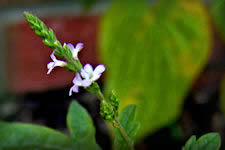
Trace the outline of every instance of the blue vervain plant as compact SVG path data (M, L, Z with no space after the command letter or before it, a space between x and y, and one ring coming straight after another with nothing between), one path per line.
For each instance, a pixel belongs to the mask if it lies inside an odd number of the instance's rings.
M26 20L30 25L30 26L39 37L42 38L44 44L54 50L50 56L53 61L48 63L47 66L48 70L47 75L56 67L64 67L75 73L75 76L73 80L73 85L69 91L69 95L71 96L73 92L79 92L79 87L83 87L89 92L96 95L100 101L100 114L104 120L110 122L115 129L116 135L115 141L119 143L115 146L121 145L122 149L128 149L133 150L134 141L133 140L136 133L139 127L139 123L135 119L135 114L136 106L132 105L124 109L121 114L123 115L119 118L118 108L119 110L119 101L114 91L110 94L107 100L100 89L99 85L95 81L99 79L101 75L105 70L104 64L98 65L94 70L90 63L83 66L80 62L78 56L79 51L83 48L83 43L79 43L75 46L70 43L65 43L62 45L57 39L52 29L48 29L44 23L37 17L30 13L24 11L24 16ZM59 60L55 57L57 56L65 60ZM120 136L123 138L116 138ZM130 113L130 117L128 114L126 113ZM127 119L130 120L123 121ZM132 129L130 132L130 128Z
M70 97L73 93L78 93L80 87L82 87L99 98L100 102L100 114L103 119L111 124L114 129L114 148L118 150L134 150L134 140L138 130L140 128L140 124L136 119L136 105L129 105L126 107L119 113L119 105L120 103L115 91L111 91L108 97L105 97L96 81L101 77L106 68L103 64L98 65L95 69L89 64L82 65L79 59L78 54L85 45L81 42L76 44L76 46L70 43L65 43L62 45L57 39L52 29L47 28L45 24L36 16L28 12L24 12L24 17L36 34L42 39L44 44L54 50L53 51L50 56L52 61L47 64L48 69L47 74L51 73L55 67L63 67L68 69L75 74L73 81L73 85L68 92ZM67 127L70 132L70 136L68 136L52 129L36 125L32 125L21 123L7 123L0 120L0 139L5 139L0 141L0 150L4 150L8 149L13 150L18 150L22 149L29 150L37 149L50 150L101 150L95 139L95 129L91 118L86 110L80 104L75 101L73 101L70 105L67 117ZM219 150L221 144L220 137L217 133L210 133L205 135L204 135L197 140L195 136L193 136L187 141L182 150ZM63 60L56 59L56 56L57 56Z

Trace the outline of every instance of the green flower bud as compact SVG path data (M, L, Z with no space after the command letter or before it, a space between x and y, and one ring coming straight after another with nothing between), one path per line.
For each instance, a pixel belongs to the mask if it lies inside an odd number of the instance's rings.
M52 41L56 41L56 37L52 29L49 29L49 37L51 40Z
M39 36L40 36L41 38L42 34L40 31L36 30L35 29L35 33Z
M105 121L111 121L115 120L115 117L113 109L111 105L105 101L101 101L100 108L100 114Z
M43 43L49 47L57 51L58 56L62 56L64 55L63 52L64 51L62 46L60 42L57 40L55 35L52 29L48 29L44 23L37 17L30 13L26 12L24 12L24 16L26 20L30 26L39 37L43 39ZM64 56L63 59L65 58Z
M112 106L114 110L116 116L118 116L119 102L118 96L116 94L114 90L112 90L112 92L110 94L108 100L109 98L109 102Z
M118 128L119 128L120 125L119 124L116 120L113 120L112 123L113 127Z
M57 40L55 41L53 42L55 43L53 43L55 47L59 48L63 48L62 47L61 43Z
M44 38L49 36L48 31L44 30L41 30L41 37L43 37ZM49 41L49 38L45 38L48 39Z
M50 48L54 48L54 45L52 44L53 43L46 39L42 41L44 42L43 43Z

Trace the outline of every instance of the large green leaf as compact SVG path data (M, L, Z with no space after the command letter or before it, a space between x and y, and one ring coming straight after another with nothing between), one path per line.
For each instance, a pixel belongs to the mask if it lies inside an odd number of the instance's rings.
M69 111L67 117L67 125L71 133L71 135L75 142L77 147L79 147L80 150L100 150L100 148L97 143L96 145L95 136L95 130L92 119L91 118L88 113L80 104L75 101L73 101L70 106L69 109Z
M0 150L76 150L76 148L74 144L73 145L73 140L67 136L59 132L49 128L36 125L32 125L20 123L10 123L0 122Z
M138 137L142 137L168 124L171 120L175 120L180 114L184 98L193 81L201 70L206 61L210 47L211 42L210 37L208 20L206 12L199 0L164 0L155 2L151 7L143 0L136 1L134 0L132 2L122 1L115 1L110 9L106 13L101 24L100 43L101 52L103 60L107 68L107 72L105 88L105 93L108 94L112 88L116 90L121 100L122 107L128 104L136 104L139 106L137 119L140 120L141 126L140 132L138 132Z
M225 40L225 0L213 0L211 5L210 6L210 10L212 17L213 23L215 23L218 29L219 30L217 31L221 33L224 40Z
M138 130L140 126L140 123L136 121L136 106L134 105L129 105L122 110L120 114L120 118L119 119L122 126L126 132L132 143L133 145L134 143L134 138L137 133ZM122 137L120 132L119 129L115 128L115 134L114 145L116 149L117 150L128 150L129 148L126 142L123 137Z

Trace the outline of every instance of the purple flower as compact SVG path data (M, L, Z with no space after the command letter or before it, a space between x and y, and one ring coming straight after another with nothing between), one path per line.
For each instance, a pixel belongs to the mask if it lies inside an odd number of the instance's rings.
M63 61L59 60L57 60L54 54L54 53L55 52L51 53L50 57L51 57L53 61L48 63L47 66L48 70L47 74L51 74L50 73L54 67L58 66L62 67L66 66L67 63Z
M73 82L74 85L70 88L69 95L70 97L72 94L72 92L74 92L78 93L79 91L79 86L82 86L82 80L79 73L76 73L76 75L72 82Z
M81 69L81 73L80 74L78 73L76 73L75 78L74 76L73 83L74 85L70 88L69 95L70 97L72 94L72 92L77 92L75 93L79 92L79 86L85 87L85 88L89 86L95 81L99 79L101 75L105 70L105 66L103 65L98 65L93 71L93 67L89 64L87 64ZM81 76L79 75L81 74ZM82 76L82 78L80 77Z
M73 44L69 43L68 44L64 43L64 46L66 44L68 46L72 53L74 59L78 59L78 53L83 47L83 43L77 43L76 47L73 46Z
M99 79L101 75L105 70L105 66L101 64L102 65L98 65L93 71L93 67L89 64L86 64L81 70L81 75L84 79L82 81L82 85L83 87L87 87L91 85L92 83L93 82Z

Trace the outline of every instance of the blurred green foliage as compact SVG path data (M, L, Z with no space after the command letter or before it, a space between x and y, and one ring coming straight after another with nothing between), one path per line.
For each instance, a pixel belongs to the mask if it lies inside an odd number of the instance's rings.
M219 105L224 115L225 115L225 76L224 76L221 84L220 95L220 104Z
M213 22L214 22L218 30L217 31L221 33L223 39L225 40L225 0L216 0L212 1L212 2L210 6L210 10L212 17Z
M220 34L220 35L223 39L224 41L225 39L225 0L214 0L210 6L211 6L210 8L211 16L212 14L212 19L216 26L218 34L219 32ZM224 114L225 114L225 77L224 77L221 84L220 95L220 105L219 105Z
M98 0L78 0L80 1L82 5L85 10L89 10L91 8L95 5L97 1L100 1Z
M20 123L10 123L0 122L0 149L3 150L31 150L35 149L48 150L73 150L77 147L74 147L73 140L67 136L59 132L52 129L46 128L48 127L43 127L36 125L32 125Z
M209 51L211 45L209 20L203 3L199 0L164 0L158 1L151 5L144 0L135 1L135 0L130 1L126 0L123 1L115 0L112 4L111 8L106 12L101 23L101 30L100 45L102 57L107 68L109 68L106 76L105 93L108 94L114 88L121 99L121 108L129 104L137 104L138 108L138 113L137 118L141 123L141 127L138 133L139 139L149 134L166 125L177 118L181 112L184 99L193 81L200 72L206 62Z

